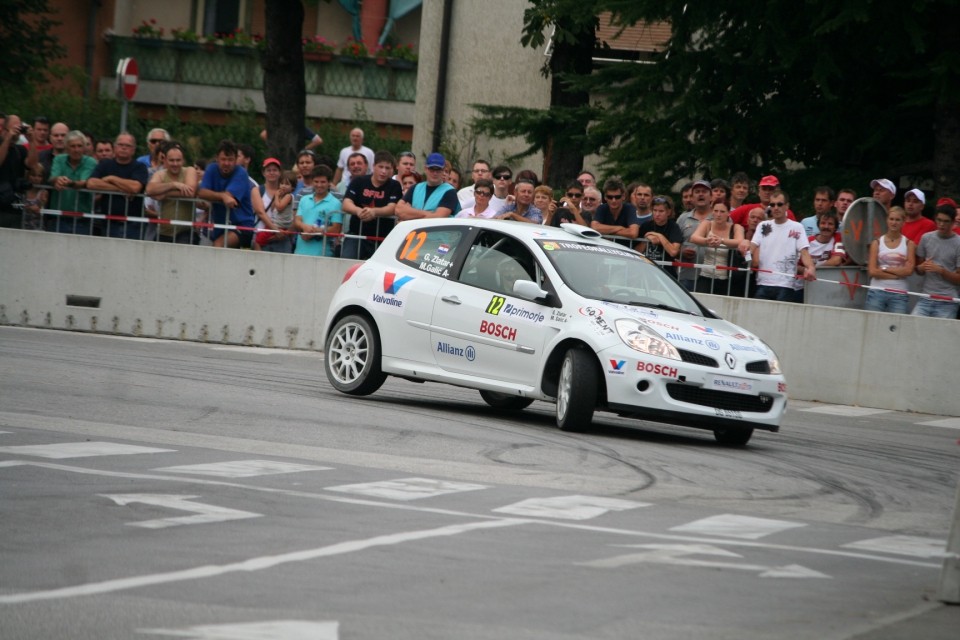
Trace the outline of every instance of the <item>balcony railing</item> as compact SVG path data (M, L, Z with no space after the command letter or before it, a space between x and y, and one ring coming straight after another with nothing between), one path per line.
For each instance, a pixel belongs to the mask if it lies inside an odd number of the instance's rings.
M120 58L133 57L137 60L141 80L263 90L263 74L259 50L254 48L115 36L109 40L113 69ZM415 102L417 64L405 61L341 58L335 56L329 61L305 59L305 81L308 94Z

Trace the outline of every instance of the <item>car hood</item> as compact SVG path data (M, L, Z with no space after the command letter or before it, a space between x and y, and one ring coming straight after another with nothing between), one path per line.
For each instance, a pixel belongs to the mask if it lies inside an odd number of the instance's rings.
M732 323L718 318L710 318L646 307L595 301L594 305L603 311L603 316L611 326L618 319L624 318L636 320L643 323L677 348L712 356L727 351L747 355L752 353L762 357L772 356L773 352L759 337Z

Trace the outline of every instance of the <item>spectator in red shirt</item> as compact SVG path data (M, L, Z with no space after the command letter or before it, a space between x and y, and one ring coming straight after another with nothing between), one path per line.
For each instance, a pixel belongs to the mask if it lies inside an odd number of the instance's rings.
M904 208L906 212L906 220L903 225L901 233L916 244L919 244L920 238L926 233L936 230L936 224L931 220L922 215L925 204L925 194L919 189L912 189L906 193L904 200Z

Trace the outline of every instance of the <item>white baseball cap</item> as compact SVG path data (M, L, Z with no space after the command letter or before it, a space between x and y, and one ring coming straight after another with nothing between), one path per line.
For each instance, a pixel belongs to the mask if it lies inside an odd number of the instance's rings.
M909 191L904 195L913 195L923 204L925 204L925 196L923 192L919 189L914 188Z
M892 181L884 178L879 178L871 181L870 186L872 188L879 186L890 192L896 196L897 190Z

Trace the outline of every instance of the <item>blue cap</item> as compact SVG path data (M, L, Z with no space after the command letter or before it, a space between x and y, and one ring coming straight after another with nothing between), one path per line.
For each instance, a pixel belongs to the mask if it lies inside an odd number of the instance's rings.
M424 166L428 168L443 168L446 164L444 156L439 153L435 152L430 154L427 158Z

